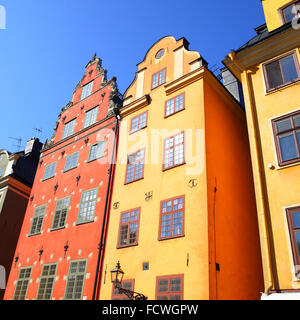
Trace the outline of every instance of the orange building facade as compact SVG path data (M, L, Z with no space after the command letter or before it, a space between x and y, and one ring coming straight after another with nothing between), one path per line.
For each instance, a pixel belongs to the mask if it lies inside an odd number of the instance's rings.
M188 50L189 42L183 38L177 40L170 36L158 40L148 51L143 61L139 63L135 78L124 94L123 106L120 112L121 117L118 152L112 201L107 239L100 286L100 300L127 298L114 291L109 274L119 260L124 273L123 286L147 296L149 300L181 299L186 300L259 299L263 284L260 248L254 190L245 113L242 107L210 71L206 62L198 52Z

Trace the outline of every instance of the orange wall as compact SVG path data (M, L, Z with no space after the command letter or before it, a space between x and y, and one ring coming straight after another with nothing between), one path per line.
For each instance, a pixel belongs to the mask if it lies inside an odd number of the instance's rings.
M245 115L235 103L227 102L205 81L205 113L206 141L210 142L206 144L208 191L208 207L210 258L210 299L259 299L260 293L263 289L263 280L259 238L251 164ZM219 263L220 271L216 272L215 262ZM214 196L216 199L214 207ZM215 185L217 190L215 195ZM213 214L215 210L215 219Z

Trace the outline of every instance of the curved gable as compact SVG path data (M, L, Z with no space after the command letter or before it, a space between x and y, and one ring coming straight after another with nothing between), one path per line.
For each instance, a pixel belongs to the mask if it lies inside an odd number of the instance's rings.
M124 94L124 105L125 105L150 93L152 89L152 76L165 69L165 83L171 82L194 70L193 69L192 64L200 58L200 54L195 51L189 51L188 47L189 45L188 41L184 38L177 40L172 36L166 36L152 45L146 54L143 61L137 64L138 68L135 78Z

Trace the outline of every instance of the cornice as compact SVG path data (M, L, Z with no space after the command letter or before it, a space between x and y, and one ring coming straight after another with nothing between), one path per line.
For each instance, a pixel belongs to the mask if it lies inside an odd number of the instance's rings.
M205 67L202 67L197 69L192 72L185 75L169 83L164 86L165 88L166 95L169 95L175 92L180 89L181 89L198 80L203 78Z
M7 187L14 190L19 191L17 192L21 193L27 197L29 197L31 192L31 188L21 182L10 176L9 176L0 181L0 188Z
M287 52L296 48L300 46L300 29L295 31L292 27L283 32L276 34L271 37L252 46L239 52L236 52L235 59L239 64L239 68L241 67L245 70L257 65L263 62L278 56L283 53ZM225 64L231 65L230 58L227 57L224 61Z
M145 107L149 105L151 100L150 95L146 95L134 101L125 106L121 109L120 108L120 113L121 117L125 117L130 114Z

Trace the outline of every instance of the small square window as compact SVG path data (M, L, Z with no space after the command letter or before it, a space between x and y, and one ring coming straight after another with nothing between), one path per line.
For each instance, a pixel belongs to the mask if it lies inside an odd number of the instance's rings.
M145 262L144 264L143 262L143 271L148 271L149 269L149 262Z

